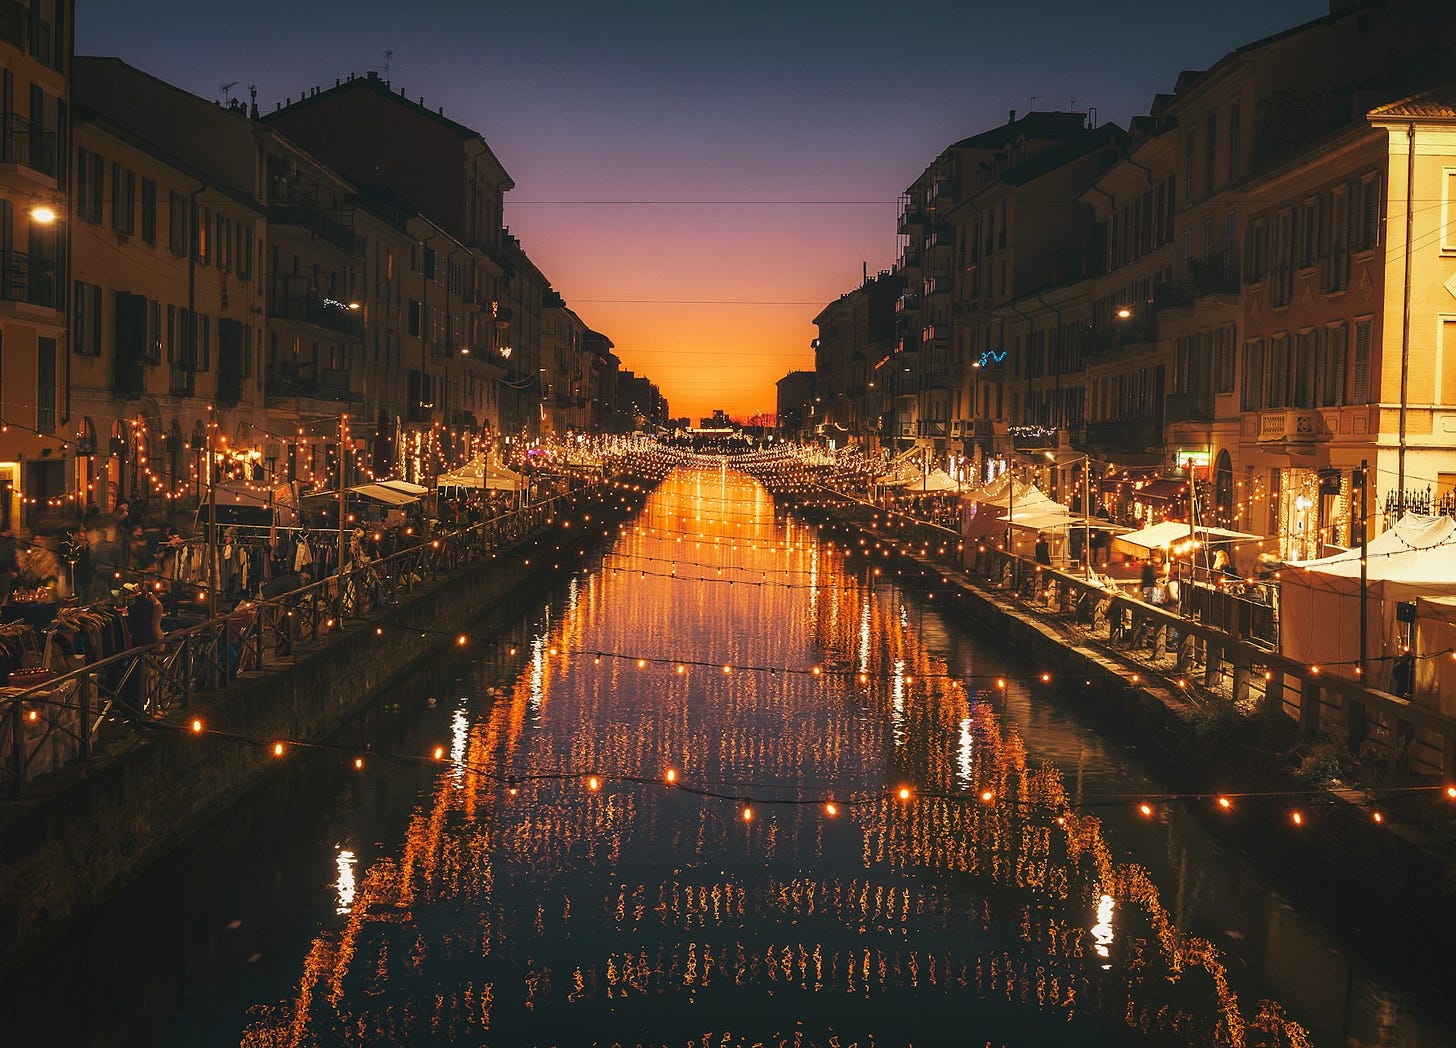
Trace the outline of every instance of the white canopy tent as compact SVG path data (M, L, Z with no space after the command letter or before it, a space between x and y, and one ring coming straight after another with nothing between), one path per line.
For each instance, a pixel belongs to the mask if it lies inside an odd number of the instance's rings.
M1187 522L1165 521L1139 530L1117 535L1114 541L1114 547L1143 558L1155 549L1164 549L1189 541L1190 535L1201 545L1222 542L1233 542L1259 540L1261 536L1215 527L1200 525L1191 529Z
M406 493L395 488L376 483L368 483L353 486L348 489L350 493L384 503L392 507L399 507L420 501L420 495Z
M436 488L454 487L478 490L482 489L516 491L520 489L520 475L500 465L489 463L484 455L474 457L468 464L454 471L438 475L436 481Z
M377 481L379 486L417 497L422 497L430 492L430 488L402 480L391 480Z
M1456 659L1445 653L1456 652L1456 596L1418 597L1415 630L1415 653L1413 701L1446 716L1456 718Z
M1456 521L1446 516L1435 517L1407 513L1392 527L1367 543L1366 630L1367 684L1389 690L1395 657L1402 652L1401 629L1396 610L1401 603L1417 603L1423 598L1456 597ZM1355 549L1329 557L1284 567L1280 574L1280 653L1335 674L1353 679L1360 648L1360 551Z

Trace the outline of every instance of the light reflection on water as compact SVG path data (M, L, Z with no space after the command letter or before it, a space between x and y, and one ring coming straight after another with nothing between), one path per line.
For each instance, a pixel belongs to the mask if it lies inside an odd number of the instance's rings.
M562 617L533 639L525 669L508 697L470 708L464 739L397 846L360 873L346 908L339 862L340 923L313 941L288 999L255 1012L244 1045L451 1043L841 1043L1118 1043L1147 1035L1174 1043L1303 1044L1304 1033L1270 1002L1236 996L1219 949L1181 931L1184 879L1170 907L1145 868L1116 860L1097 819L1070 809L1067 796L1084 785L1029 757L1011 722L1028 715L1014 692L1001 710L953 685L897 592L854 575L804 525L780 517L754 481L717 471L679 471L661 487L600 569L574 583ZM974 672L973 653L935 638L959 674ZM799 672L820 665L866 671L868 681ZM652 782L671 768L708 797ZM904 784L914 792L907 804L887 792ZM755 819L739 816L752 797Z

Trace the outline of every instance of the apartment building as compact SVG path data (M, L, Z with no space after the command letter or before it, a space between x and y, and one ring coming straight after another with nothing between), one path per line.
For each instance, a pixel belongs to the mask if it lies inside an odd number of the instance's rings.
M1428 0L1334 1L1329 15L1241 47L1204 71L1188 71L1141 116L1067 167L1057 166L1089 132L1063 114L1035 114L952 145L906 192L899 221L905 291L899 303L890 432L938 452L942 416L953 453L958 435L983 472L1036 462L1047 443L1085 455L1100 479L1099 504L1142 520L1200 517L1273 537L1281 554L1296 561L1357 540L1362 519L1379 527L1384 511L1456 504L1448 406L1456 395L1446 348L1456 344L1450 197L1453 144L1449 85L1456 77L1456 8ZM948 215L956 231L949 381L943 383L937 345L944 312L937 304L939 225ZM1363 510L1356 496L1362 481L1370 493ZM842 379L820 375L823 389Z
M584 431L588 410L587 382L588 376L584 354L585 324L554 289L547 288L543 301L543 343L542 360L543 404L542 435L551 434L563 439Z
M899 270L906 284L898 308L900 336L894 360L886 366L894 407L891 424L902 446L909 438L936 455L974 450L976 410L970 370L989 349L988 363L999 362L1000 340L991 334L991 304L1007 295L1009 256L1006 252L1008 218L1003 200L994 207L986 197L973 201L1007 170L1085 133L1085 114L1034 111L1018 119L1013 111L1006 123L950 145L907 191L901 205L900 230L906 241Z
M614 352L615 345L607 335L588 328L584 337L584 345L588 355L589 369L588 391L589 403L588 432L597 434L623 431L617 408L617 389L620 360Z
M74 111L75 175L71 228L73 278L69 400L79 455L74 459L74 488L84 505L107 511L126 501L141 515L148 505L198 497L208 473L204 451L248 446L263 412L263 343L265 291L258 264L266 228L264 208L249 194L208 180L191 164L88 109L88 94L79 91Z
M888 409L892 358L897 346L896 321L904 313L904 275L883 271L827 306L814 320L819 332L812 344L815 351L816 398L810 424L821 436L841 446L853 442L873 451L881 447L881 424Z
M455 349L470 360L458 364L456 377L464 379L467 399L472 384L500 382L504 416L494 433L513 432L524 423L533 435L539 429L539 393L528 411L518 399L522 355L521 348L540 333L515 330L515 318L538 319L540 304L521 312L506 303L507 272L520 247L510 245L502 221L504 194L515 185L480 133L444 115L443 108L430 109L372 72L340 80L331 88L316 88L298 100L289 99L262 120L307 148L357 186L380 191L404 203L439 228L460 248L454 253L463 303ZM465 414L439 420L447 427L461 428ZM477 427L483 435L486 417L477 415ZM501 366L494 374L487 367L492 359ZM421 369L422 388L429 371Z
M75 497L74 470L67 467L78 455L65 382L67 288L69 283L66 247L70 226L69 176L73 1L37 0L29 4L9 4L0 13L0 94L6 131L0 138L0 531L23 527L50 503L64 503Z

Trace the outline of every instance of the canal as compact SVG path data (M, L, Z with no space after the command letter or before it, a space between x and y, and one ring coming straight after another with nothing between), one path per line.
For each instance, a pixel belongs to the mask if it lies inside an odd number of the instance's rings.
M546 1045L1333 1044L1448 1045L1448 1022L1263 880L1245 857L1190 804L1137 810L1152 784L1135 755L1101 738L1076 712L1076 692L983 637L966 637L891 580L828 547L812 527L780 512L755 480L724 470L678 469L608 550L528 599L505 631L465 630L465 643L400 683L325 748L289 747L283 771L4 988L14 1045Z

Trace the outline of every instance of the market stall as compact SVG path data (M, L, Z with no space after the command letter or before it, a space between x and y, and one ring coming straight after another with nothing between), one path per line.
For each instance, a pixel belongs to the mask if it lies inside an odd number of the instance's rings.
M1422 598L1456 597L1456 522L1450 517L1406 513L1393 527L1367 542L1364 595L1366 683L1389 691L1395 682L1397 661L1405 652L1412 618ZM1287 565L1280 571L1280 653L1331 673L1354 679L1359 654L1362 595L1361 552L1357 549L1296 565Z

